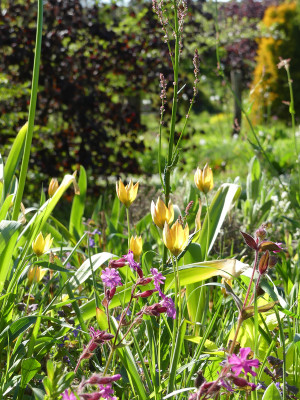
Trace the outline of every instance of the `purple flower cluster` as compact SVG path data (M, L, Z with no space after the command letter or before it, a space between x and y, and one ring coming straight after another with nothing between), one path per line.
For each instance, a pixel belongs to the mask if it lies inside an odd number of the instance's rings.
M175 319L176 317L176 311L175 306L173 300L169 297L166 296L162 291L159 284L163 284L165 279L167 279L155 268L153 268L149 271L152 273L153 277L154 285L159 294L162 299L160 303L161 307L166 308L166 312L168 316L169 317Z
M123 255L122 258L123 259L127 261L130 267L133 271L137 272L140 278L144 277L143 276L143 273L139 262L138 264L134 259L134 255L132 251L130 249L127 255Z
M116 269L112 269L107 267L104 271L103 269L101 273L101 278L105 286L112 289L118 286L122 286L122 283L121 278L118 271Z
M230 392L234 392L234 387L247 389L252 391L256 389L258 386L252 383L247 380L247 375L249 372L252 376L256 376L256 373L250 368L259 368L259 360L255 359L251 360L246 359L251 351L251 349L249 348L241 348L240 351L239 356L234 354L230 355L227 360L222 362L221 364L223 368L216 380L208 383L202 375L201 378L201 382L198 388L197 392L191 394L188 400L196 400L212 398L218 395L222 388ZM245 377L240 377L240 375L244 370Z

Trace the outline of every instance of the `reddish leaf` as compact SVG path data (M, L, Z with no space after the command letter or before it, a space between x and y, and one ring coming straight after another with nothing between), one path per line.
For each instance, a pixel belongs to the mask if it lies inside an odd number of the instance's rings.
M282 249L275 243L271 241L264 241L260 243L259 247L259 251L263 251L263 252L268 250L271 251L281 251Z
M241 232L241 233L243 236L245 242L251 249L256 250L258 249L257 244L255 241L255 239L250 235L244 232Z

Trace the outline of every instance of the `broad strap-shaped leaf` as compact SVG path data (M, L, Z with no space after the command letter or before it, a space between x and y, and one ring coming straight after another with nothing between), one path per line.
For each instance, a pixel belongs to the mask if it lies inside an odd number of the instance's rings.
M80 166L80 175L78 180L78 184L80 192L79 195L74 197L73 199L70 218L69 229L70 233L78 240L82 236L84 229L82 222L82 218L84 213L86 196L87 186L87 179L86 172L83 166Z
M250 266L247 264L245 264L235 259L225 259L219 260L208 261L185 265L179 268L180 285L185 286L189 284L199 282L210 278L214 276L220 276L226 279L231 279L238 276L246 270ZM171 270L166 276L165 287L168 289L175 286L174 278L174 274Z
M208 249L207 253L209 253L212 248L223 223L226 216L228 212L231 208L233 204L239 196L241 191L240 185L232 184L227 183L222 185L221 185L214 197L209 207L209 212L207 213L203 223L202 230L201 230L199 242L201 246L202 260L196 260L198 261L202 261L205 254L206 254L207 240L207 234L208 236ZM209 218L209 225L208 222L208 216Z
M89 258L81 265L69 282L72 288L75 288L84 283L92 274L92 268L94 272L106 262L115 256L114 254L106 252L102 252L91 256L91 263ZM91 265L92 262L92 266Z
M10 191L10 187L12 180L21 158L23 150L26 135L28 126L27 122L20 130L17 135L14 141L12 146L5 164L4 171L4 192L6 196Z
M16 242L18 238L19 231L21 224L16 221L10 221L4 220L0 222L0 293L3 291L4 283L10 270L11 265L12 261L12 255L15 249Z

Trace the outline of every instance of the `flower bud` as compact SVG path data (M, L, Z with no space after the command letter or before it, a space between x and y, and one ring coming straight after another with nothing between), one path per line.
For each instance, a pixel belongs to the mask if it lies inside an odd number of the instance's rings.
M150 278L150 277L148 278L142 278L138 279L137 283L135 284L140 285L146 285L150 283L153 279L154 278Z
M52 178L49 184L48 191L49 197L53 197L53 196L57 190L59 186L58 180L56 178Z
M110 260L108 266L109 264L109 268L113 268L116 269L124 267L127 263L127 261L123 258L121 258L117 260Z
M172 225L171 229L165 221L165 225L163 231L163 240L165 245L170 251L173 255L177 257L185 248L188 242L189 236L189 228L187 224L184 228L182 226L178 220Z
M46 269L43 269L39 266L31 266L28 271L27 275L29 287L33 282L39 283L45 275L47 271Z
M261 274L263 274L267 271L269 262L269 251L267 250L262 256L259 262L259 267L258 267L260 275Z
M93 374L88 380L83 383L85 384L98 385L103 384L105 384L103 385L109 384L118 380L122 377L121 376L120 374L116 374L112 376L101 376L98 374Z
M198 167L194 176L194 180L195 184L199 190L205 194L212 190L213 186L213 174L211 168L208 167L208 164L206 164L203 170L203 171Z
M130 249L132 252L134 256L134 258L138 259L142 252L142 240L141 236L137 237L138 236L133 237L133 235L130 240Z
M53 239L49 233L44 239L42 232L41 234L41 231L35 240L34 240L32 244L32 248L34 252L38 257L42 255L48 251L52 245Z
M151 205L151 213L153 222L161 229L165 228L164 227L165 222L167 222L167 224L171 224L174 218L174 211L173 206L171 201L169 201L168 206L168 208L162 200L161 200L159 196L156 205L152 200Z
M267 232L264 226L261 226L260 228L256 230L255 235L255 236L261 240L264 240L267 234Z
M135 296L134 294L134 298L146 298L150 296L155 292L158 290L155 289L151 289L153 290L149 290L139 293L138 292Z
M278 258L276 256L272 255L269 257L269 268L273 268L277 263L278 262Z
M139 185L139 181L134 186L132 180L130 180L129 184L125 187L123 183L120 178L119 182L120 183L116 182L116 189L117 195L120 201L124 204L126 208L129 208L130 206L136 198L138 190Z

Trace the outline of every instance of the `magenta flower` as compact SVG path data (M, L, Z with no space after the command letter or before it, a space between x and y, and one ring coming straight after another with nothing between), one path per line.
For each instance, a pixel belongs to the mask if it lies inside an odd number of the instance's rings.
M114 395L113 397L114 392L111 386L111 384L104 385L100 384L102 385L99 385L99 392L101 395L103 399L111 400L115 400L117 399Z
M130 249L128 253L128 254L121 257L127 261L131 269L132 269L138 273L141 279L143 276L143 274L139 263L137 263L134 259L134 255L132 251Z
M122 283L121 278L118 271L115 269L111 269L107 267L106 269L101 272L101 278L106 287L113 288L117 287L118 286L122 286Z
M274 250L273 253L278 253L284 250L281 245L284 243L279 242L275 242L275 244L281 249L279 250Z
M163 295L163 299L160 303L161 306L167 308L166 312L169 318L176 319L176 310L175 305L172 299L171 298L166 296L162 293L159 294Z
M150 271L153 276L154 280L154 285L157 290L160 290L160 284L163 284L166 277L163 276L161 272L157 272L159 271L155 268L150 269Z
M240 351L239 356L238 356L234 354L229 357L228 358L228 362L231 366L231 370L235 373L235 376L238 376L244 369L245 375L249 372L252 376L256 376L257 374L253 371L252 371L251 367L258 368L259 366L259 359L247 360L248 355L251 351L251 347L246 347L248 348L241 348Z
M77 400L76 396L71 392L70 391L70 395L68 390L65 390L64 393L60 394L62 395L62 400Z

